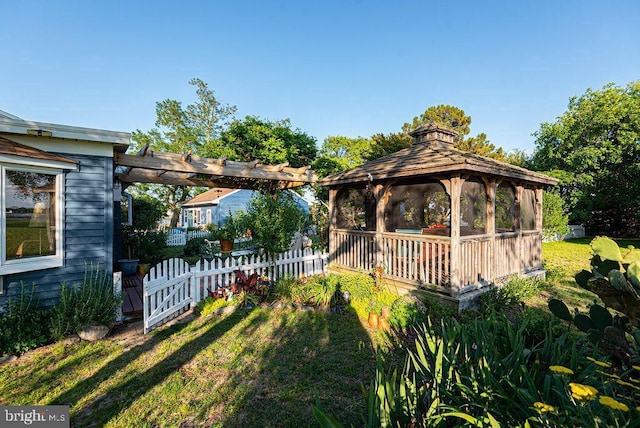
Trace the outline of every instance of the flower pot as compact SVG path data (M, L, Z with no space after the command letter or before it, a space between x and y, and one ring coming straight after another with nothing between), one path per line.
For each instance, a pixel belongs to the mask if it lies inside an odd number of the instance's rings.
M144 276L150 271L151 265L148 263L140 263L138 266L138 273L143 276Z
M381 316L386 318L388 320L391 316L391 308L387 306L383 306L381 312Z
M370 327L377 328L379 319L377 312L370 312L369 316L368 321Z
M118 261L123 276L132 276L136 274L139 259L122 259Z
M220 240L220 246L221 252L231 252L233 249L234 242L231 240Z
M378 327L384 331L390 331L390 325L386 317L382 316L378 319Z

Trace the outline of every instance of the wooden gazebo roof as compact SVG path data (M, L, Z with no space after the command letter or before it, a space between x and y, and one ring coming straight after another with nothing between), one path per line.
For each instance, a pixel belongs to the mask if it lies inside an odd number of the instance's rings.
M150 183L172 185L226 188L245 188L254 189L263 184L270 187L281 189L297 187L309 183L315 182L317 178L310 167L292 168L286 163L275 165L263 165L258 161L246 162L230 161L225 158L218 159L197 157L188 153L180 154L157 152L145 147L136 155L119 153L115 153L116 173L117 179L124 183Z
M456 133L451 129L434 125L425 125L410 133L415 138L412 146L346 171L331 175L318 182L322 185L331 186L351 183L381 181L389 179L435 175L436 176L449 175L454 172L464 174L480 175L498 178L504 177L523 182L547 185L557 185L557 180L551 177L509 164L456 149L453 144Z

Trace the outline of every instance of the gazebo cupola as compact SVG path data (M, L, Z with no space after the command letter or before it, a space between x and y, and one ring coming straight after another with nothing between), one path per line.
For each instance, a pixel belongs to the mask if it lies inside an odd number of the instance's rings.
M368 271L377 267L383 268L385 278L407 292L423 289L465 307L480 288L513 275L542 272L541 244L542 240L542 196L544 187L557 184L557 180L513 165L458 150L454 146L457 135L454 130L429 123L409 133L415 139L412 146L355 168L326 177L319 183L330 188L330 259L332 268Z

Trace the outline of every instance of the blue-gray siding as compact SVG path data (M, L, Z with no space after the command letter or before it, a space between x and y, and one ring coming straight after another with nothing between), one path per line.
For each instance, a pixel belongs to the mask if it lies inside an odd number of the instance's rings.
M48 306L56 302L62 281L71 284L82 281L86 263L98 264L111 274L113 265L113 158L62 154L63 156L79 161L79 170L67 172L64 177L65 201L64 261L63 267L28 272L4 277L4 294L0 296L0 308L5 306L8 298L20 293L22 283L29 287L34 283L41 305ZM34 266L38 263L34 258Z

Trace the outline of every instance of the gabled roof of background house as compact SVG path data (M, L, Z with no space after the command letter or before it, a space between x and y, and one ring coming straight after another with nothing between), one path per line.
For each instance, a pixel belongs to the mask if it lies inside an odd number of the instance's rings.
M207 205L211 205L218 204L222 198L232 193L239 191L239 189L217 188L213 188L198 195L182 204L182 207L189 207Z
M113 144L116 151L124 153L130 144L130 133L72 126L25 120L4 111L0 110L0 132L8 134L27 135L46 137L88 141Z
M409 134L414 137L414 144L409 147L354 168L328 176L318 182L322 185L331 186L349 183L369 182L395 178L400 178L435 175L450 175L454 172L467 173L474 173L495 178L506 177L525 182L553 185L558 184L556 179L533 171L493 159L477 155L454 148L453 143L457 133L449 128L430 124L424 125Z
M69 165L70 167L75 168L77 162L73 160L48 152L13 142L4 138L0 137L0 155L4 155L30 158L64 163Z

